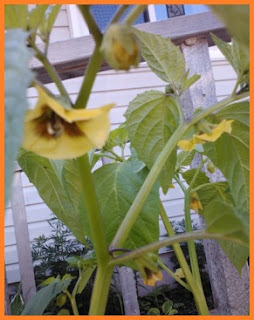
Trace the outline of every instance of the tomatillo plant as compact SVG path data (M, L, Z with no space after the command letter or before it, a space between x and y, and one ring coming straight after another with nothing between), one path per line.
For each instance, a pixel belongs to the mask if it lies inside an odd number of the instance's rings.
M114 266L126 265L139 272L145 284L152 286L162 279L162 268L187 290L192 292L199 315L209 314L200 276L194 239L214 239L218 241L232 263L240 272L248 257L248 214L249 210L248 149L249 104L247 100L249 83L248 74L249 59L247 50L240 51L242 46L234 38L232 46L213 36L214 41L235 69L238 77L234 90L228 97L206 109L200 108L187 122L180 99L182 93L200 79L199 75L189 75L182 52L170 40L135 29L131 25L144 10L145 6L133 6L123 21L118 22L129 6L121 6L109 23L107 30L102 34L90 11L90 6L80 5L79 9L94 39L95 47L83 79L76 101L72 102L56 70L47 58L48 39L60 6L37 6L30 12L26 6L8 5L6 9L6 45L22 32L24 41L20 45L20 54L27 54L27 47L31 47L35 56L42 64L59 91L59 96L54 95L41 83L29 77L31 84L37 89L39 97L35 109L25 111L15 134L24 137L18 156L20 166L37 189L41 197L56 216L70 229L77 240L85 244L88 237L92 241L95 257L90 261L92 266L88 268L86 262L79 262L80 273L78 283L71 294L67 289L71 279L54 279L33 298L25 308L22 314L36 314L35 302L39 295L54 292L53 298L59 295L58 302L64 296L69 298L75 315L80 314L74 297L82 291L96 267L96 276L90 306L89 315L104 315ZM125 114L126 122L110 133L109 113L114 104L95 106L94 110L86 108L96 76L104 59L113 69L126 70L137 66L141 55L152 71L165 82L165 92L150 90L140 94L130 102ZM165 195L177 183L184 194L185 233L176 235L159 196L160 186ZM171 244L180 263L181 276L168 268L158 257L158 249ZM8 138L13 132L8 131L16 114L15 106L6 99L6 143L9 148ZM192 231L191 215L193 211L203 216L206 222L205 230ZM223 173L225 180L211 183L203 168L207 162L212 175L216 168ZM104 156L113 161L92 172L93 165ZM189 267L179 243L187 240L190 259ZM168 235L166 239L159 241L159 220L160 216ZM6 77L6 88L14 88L14 97L24 94ZM188 169L197 153L202 159L197 169ZM36 44L36 36L40 36L47 50L41 51ZM131 156L127 159L124 155L124 148L128 142L131 146ZM6 61L6 74L10 71L11 61ZM115 146L123 150L120 155L116 153ZM27 66L22 66L21 72L27 73ZM41 17L35 24L33 16ZM23 19L15 19L22 14Z

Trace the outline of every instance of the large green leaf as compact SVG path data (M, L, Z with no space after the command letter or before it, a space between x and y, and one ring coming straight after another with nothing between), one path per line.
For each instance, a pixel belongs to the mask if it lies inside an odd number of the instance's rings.
M184 57L179 47L173 44L169 38L164 38L159 35L152 34L138 30L135 28L133 28L134 33L135 33L139 40L141 50L141 54L153 72L164 81L170 83L174 88L178 88L181 92L186 89L199 79L199 75L193 75L188 79L188 72L189 71L185 72L185 62Z
M246 52L239 43L239 42L233 39L232 41L232 45L225 42L220 39L216 36L212 34L212 38L215 44L220 50L224 56L225 56L232 66L239 77L240 75L242 78L244 74L246 74L245 78L242 79L244 80L249 80L246 78L249 70L249 52Z
M247 259L249 254L248 245L249 240L248 233L248 215L245 213L235 209L231 204L224 202L220 200L215 200L206 205L202 213L204 215L206 222L206 228L208 232L221 234L231 239L240 242L238 243L234 243L227 241L219 241L220 245L228 257L231 262L237 269L240 272Z
M59 160L51 160L21 149L18 159L20 165L22 169L37 189L42 199L52 211L71 231L80 242L85 243L85 233L80 216L80 212L77 207L76 204L66 191L61 178L62 174L62 167L64 162Z
M147 169L138 172L134 170L136 166L132 161L128 161L121 163L116 163L105 165L93 173L94 182L105 232L107 244L110 244L118 228L135 198L137 193L142 185L148 173ZM159 203L158 184L152 190L136 222L133 227L128 239L126 241L124 246L129 249L133 249L157 240L159 236L159 222L158 218L159 210ZM72 161L67 163L63 172L66 185L70 195L75 203L81 202L80 210L84 210L83 214L86 231L90 237L89 226L85 210L85 206L80 197L81 186L78 172L76 162Z
M193 185L193 189L194 188L203 184L209 183L209 179L204 172L200 171L197 176ZM188 184L190 184L197 170L198 169L191 169L182 173L183 178L185 179Z
M62 290L66 289L69 285L71 281L71 279L67 279L63 281L59 279L54 279L56 280L44 288L39 290L29 301L26 305L21 315L43 315L44 312L46 308L52 299L54 299Z
M142 94L139 94L135 99L131 101L125 114L126 120L126 125L131 143L136 150L138 154L139 159L144 161L150 170L160 153L179 124L179 113L178 106L173 97L169 95L169 96L161 92L151 90L153 91L147 91ZM161 172L159 180L165 194L168 189L175 171L176 155L176 149L167 161Z
M249 204L249 128L248 117L249 103L246 101L231 105L216 114L219 119L234 119L232 126L232 133L230 134L224 133L218 140L213 143L204 144L205 154L211 159L215 166L221 170L227 180L236 206L240 208L244 208L248 212Z
M249 49L249 4L245 5L211 5L210 7L213 12L224 22L230 34L238 40L244 47L247 52Z
M195 192L197 192L199 199L204 209L210 202L211 202L216 199L223 200L221 201L227 202L234 205L234 202L232 196L230 192L229 187L227 182L221 182L210 183L204 184L200 186L195 189Z
M26 5L6 5L4 6L5 12L5 29L13 29L20 28L24 30L25 31L26 30L28 14L28 6Z
M5 201L8 201L10 195L10 191L12 179L12 174L17 153L23 138L23 127L24 113L28 106L26 95L26 91L29 84L33 78L33 73L28 68L28 63L33 53L26 47L25 40L28 34L19 29L5 31L5 38Z

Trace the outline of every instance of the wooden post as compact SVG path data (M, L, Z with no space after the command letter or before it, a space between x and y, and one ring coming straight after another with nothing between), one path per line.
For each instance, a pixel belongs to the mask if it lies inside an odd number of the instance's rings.
M210 240L205 240L204 244L208 269L212 290L215 307L211 314L224 315L247 315L249 311L249 272L247 264L245 266L242 270L242 275L240 276L236 269L230 262L227 257L221 249L217 242ZM189 91L192 103L192 110L199 107L206 108L216 103L216 93L208 47L207 39L190 38L180 45L184 54L186 63L186 67L190 69L190 74L196 73L201 75L201 79L192 86ZM218 179L218 174L216 178Z
M26 303L36 292L36 288L34 276L33 266L30 243L28 227L25 207L21 176L20 170L14 172L13 184L11 204L12 209L15 232L16 240L19 262L21 278L22 292L23 298Z
M140 315L140 312L138 300L136 286L133 270L127 267L118 267L119 275L119 279L124 306L125 315Z

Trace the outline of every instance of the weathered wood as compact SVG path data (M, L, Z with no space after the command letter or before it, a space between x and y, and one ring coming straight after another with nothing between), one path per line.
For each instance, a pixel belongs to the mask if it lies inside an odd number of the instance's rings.
M16 171L14 174L12 195L11 204L12 209L16 240L19 262L21 278L22 292L23 297L25 302L26 302L36 293L36 289L31 252L29 235L28 226L25 208L24 198L22 184L21 175L21 171Z
M133 270L127 267L120 267L119 269L118 267L119 275L119 280L121 288L122 298L123 298L125 315L140 315L140 311L138 301L136 287Z
M208 240L204 240L204 244L209 274L212 290L215 307L213 314L222 315L247 315L249 310L249 273L247 265L242 269L242 277L230 262L216 241ZM199 107L207 108L216 102L216 95L215 84L213 78L212 68L208 50L208 42L204 39L190 38L180 45L185 57L186 65L190 70L190 74L197 73L201 75L201 79L190 88L189 93L193 106L190 107L192 110ZM212 175L212 182L220 180L219 173ZM198 158L196 158L193 166L197 166Z
M179 44L188 38L193 37L204 38L208 39L208 44L213 45L210 35L211 32L215 34L222 39L226 41L231 40L223 25L212 12L207 12L198 14L186 16L182 16L160 21L147 23L135 26L140 30L156 34L159 34L164 37L170 37L175 44ZM91 36L83 36L85 37L76 38L65 41L56 42L49 45L48 57L50 61L54 66L62 79L67 79L83 75L94 48L94 42ZM52 82L50 78L40 62L35 59L33 59L30 66L37 72L38 78L41 82L46 83ZM101 67L100 71L106 70L111 68L104 62Z

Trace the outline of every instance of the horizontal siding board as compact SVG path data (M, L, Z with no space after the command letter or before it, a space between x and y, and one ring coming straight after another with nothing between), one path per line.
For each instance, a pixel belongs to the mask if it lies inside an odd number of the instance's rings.
M18 260L17 247L16 245L13 245L5 247L5 264L7 265L11 264L18 263L19 259Z
M14 264L12 265L7 265L5 271L6 269L6 275L7 281L9 284L12 283L16 283L21 281L20 271L19 266L19 264Z

